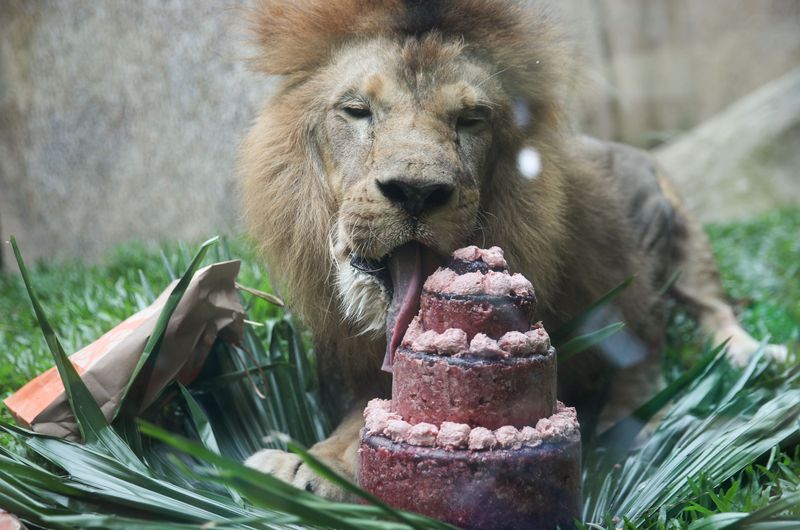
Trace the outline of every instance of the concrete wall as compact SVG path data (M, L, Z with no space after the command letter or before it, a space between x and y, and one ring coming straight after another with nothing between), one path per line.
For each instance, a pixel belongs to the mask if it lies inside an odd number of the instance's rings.
M586 57L588 82L580 91L577 98L585 127L596 135L648 147L669 139L721 111L734 102L800 64L800 2L792 0L569 0L563 2L549 2L561 9Z
M259 103L270 90L271 82L248 71L243 59L254 50L246 46L239 1L188 0L119 2L3 0L0 4L0 235L16 234L27 257L99 257L110 245L132 239L192 238L238 229L238 210L235 181L235 150ZM548 0L571 29L589 64L584 70L588 82L574 93L579 122L594 135L650 146L696 124L800 62L800 3L795 0L645 0Z
M218 230L231 231L238 225L238 204L235 186L235 150L260 101L269 92L269 81L248 71L243 58L248 54L238 12L212 1L40 2L2 0L0 6L0 229L3 235L16 234L27 256L77 256L95 258L113 244L130 239L199 238Z

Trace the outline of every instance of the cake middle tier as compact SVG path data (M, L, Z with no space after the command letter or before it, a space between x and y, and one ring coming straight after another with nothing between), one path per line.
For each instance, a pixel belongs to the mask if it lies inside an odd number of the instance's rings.
M401 348L396 351L393 369L392 402L394 409L404 420L414 424L424 422L439 424L446 421L494 429L508 425L519 428L535 424L539 419L551 416L556 410L556 351L551 347L546 354L527 357L513 357L493 359L477 359L469 357L444 357Z
M495 340L510 330L524 332L529 330L536 299L532 296L493 295L481 294L453 294L424 291L421 297L420 319L423 329L442 333L448 329L455 328L464 330L470 340L476 333L483 333Z

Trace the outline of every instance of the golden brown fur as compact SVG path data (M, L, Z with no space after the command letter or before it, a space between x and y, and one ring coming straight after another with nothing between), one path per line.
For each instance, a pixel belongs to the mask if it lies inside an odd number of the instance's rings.
M709 252L694 260L682 248L707 249L705 241L670 190L664 190L651 160L636 150L572 136L564 125L561 97L568 83L569 56L548 18L515 2L466 0L434 2L347 0L267 0L253 10L254 29L261 51L255 63L263 72L284 77L245 140L241 156L245 217L275 282L314 334L323 394L338 418L365 399L386 393L390 379L379 371L386 337L374 332L385 313L386 295L370 284L357 297L347 259L351 252L377 259L413 238L443 255L465 244L500 245L511 267L532 279L540 302L539 316L551 331L632 274L636 280L610 313L598 316L595 327L621 318L627 322L626 348L633 353L622 359L607 347L559 368L561 389L569 402L584 406L592 419L603 400L631 407L642 401L658 380L656 364L662 335L658 289L675 266L688 269L679 285L686 293L703 284L710 285L692 303L700 313L713 314L731 324ZM381 193L377 184L394 177L398 167L418 180L455 186L454 199L412 220ZM325 442L316 450L348 472L353 464L342 453L352 454L356 421L349 421L335 442ZM521 178L516 156L525 146L534 148L542 160L542 171L534 180ZM273 453L250 463L280 476L290 467ZM295 475L282 477L299 483ZM368 108L369 118L358 114Z

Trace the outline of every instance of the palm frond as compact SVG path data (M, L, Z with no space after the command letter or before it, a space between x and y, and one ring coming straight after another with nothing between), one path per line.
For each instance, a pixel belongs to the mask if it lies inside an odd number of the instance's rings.
M744 371L739 371L729 364L722 351L710 352L717 356L690 383L685 393L679 395L654 432L641 447L620 458L613 458L614 448L607 445L612 437L601 438L599 445L589 450L584 470L584 521L601 524L613 517L629 520L635 526L657 517L660 509L668 516L675 515L685 504L693 499L692 481L703 479L708 487L715 487L741 471L780 444L797 441L800 430L800 390L796 382L798 366L787 367L774 378L775 386L771 389L755 382L767 378L772 366L763 356L763 346ZM644 406L654 411L657 407L649 404ZM663 397L656 396L653 401L663 401Z
M134 369L133 373L123 391L120 404L113 418L132 416L140 409L140 396L135 393L137 388L134 384L138 376L145 366L153 366L158 356L161 343L171 316L178 305L195 272L199 266L210 246L216 243L220 239L216 237L203 243L177 284L170 293L160 313L155 326ZM143 387L139 387L139 391L143 392Z
M622 294L635 279L635 276L630 276L591 304L579 314L550 334L553 345L558 349L559 362L563 362L578 354L586 351L604 341L624 328L624 322L612 322L595 330L593 325L589 326L607 306ZM577 331L587 327L590 329L584 329L584 333L576 335Z
M144 467L142 463L130 448L110 426L88 389L67 356L35 293L25 264L14 236L10 240L24 283L43 334L54 360L64 386L70 407L78 424L79 429L85 443L89 447L106 452L137 470L143 471Z
M635 280L635 276L630 276L624 280L586 308L585 310L558 329L550 334L554 343L561 343L565 341L591 319L597 312L605 307L622 294Z

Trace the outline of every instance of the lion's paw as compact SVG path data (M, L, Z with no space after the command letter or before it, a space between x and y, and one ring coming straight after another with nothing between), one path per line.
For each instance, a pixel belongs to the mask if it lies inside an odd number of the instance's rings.
M275 449L263 449L253 454L244 462L246 466L271 475L298 488L333 501L352 501L352 495L318 475L295 454ZM336 468L331 463L325 462L331 467Z
M727 346L727 357L735 366L742 367L746 366L760 347L760 343L751 336L743 329L737 326L716 334L720 340L730 339ZM781 363L787 362L788 354L788 350L785 345L773 344L769 344L765 346L764 355L766 358Z

